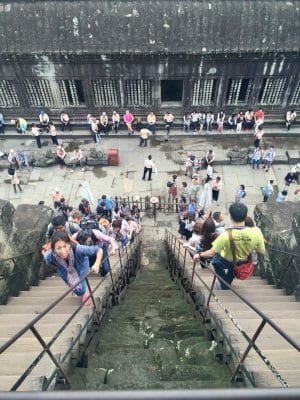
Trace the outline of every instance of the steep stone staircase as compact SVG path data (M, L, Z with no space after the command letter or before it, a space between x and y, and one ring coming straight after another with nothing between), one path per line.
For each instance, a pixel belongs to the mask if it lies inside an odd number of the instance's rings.
M216 341L216 353L234 370L248 345L245 335L251 338L254 334L263 319L231 291L215 290L210 302L205 325L207 334ZM265 361L252 349L243 364L244 378L247 385L258 387L300 387L300 352L271 327L267 323L255 342ZM257 276L253 276L245 281L234 280L232 287L247 300L263 313L300 346L300 303L296 301L294 296L287 296L283 289L279 289ZM195 302L195 313L201 318L204 312L208 297L209 291L206 285L210 288L213 280L213 274L207 269L203 269L197 264L193 274L193 262L188 254L184 271L185 284L192 295L187 297ZM179 256L179 265L183 265L184 257L182 251ZM178 246L172 246L173 255L178 256Z
M31 290L21 292L18 297L11 297L6 305L0 305L0 348L10 339L41 313L52 303L66 292L68 288L62 280L55 275L39 282L38 286L29 288ZM96 314L92 305L81 308L50 348L53 354L62 366L67 377L82 357L83 351L92 338L90 333L95 331ZM20 377L44 349L32 332L28 330L0 355L0 391L9 391ZM124 284L124 269L128 260L133 254L134 249L130 247L126 253L121 256L122 266L117 255L109 257L113 275L108 274L103 278L99 275L90 275L89 280L92 292L99 283L101 284L94 292L97 314L100 320L112 303L112 293L120 278ZM48 343L64 324L79 308L81 300L70 293L34 325L44 341ZM27 377L17 390L25 391L38 391L55 388L56 376L61 376L55 365L47 353L40 360L29 372ZM112 286L112 278L114 282Z

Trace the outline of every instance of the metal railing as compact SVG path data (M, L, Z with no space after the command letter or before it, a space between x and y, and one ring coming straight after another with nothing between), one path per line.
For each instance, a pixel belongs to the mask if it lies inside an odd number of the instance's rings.
M206 318L209 308L212 296L216 302L223 310L248 343L248 344L235 369L231 379L232 382L240 371L242 371L248 376L247 372L243 364L252 348L257 354L283 387L288 387L288 384L259 347L257 346L256 342L259 336L266 325L269 326L295 349L300 353L300 344L285 332L264 313L242 295L233 288L212 269L208 267L208 265L200 261L201 265L212 274L213 278L211 286L208 285L196 271L196 263L194 260L191 279L186 288L192 295L192 300L194 300L194 278L196 273L197 277L208 291L208 297L203 311L202 318L204 323L206 322ZM238 322L232 315L215 293L214 290L216 279L226 285L228 289L261 318L261 321L258 326L253 335L249 336L247 332L242 328ZM182 273L182 280L184 280L186 268L186 256L188 251L185 247L184 253L181 252L181 241L172 233L166 230L165 235L165 241L170 254L168 258L170 261L172 269L173 268L181 267ZM182 267L180 264L180 257L182 260ZM235 350L230 343L228 343L233 350Z
M28 331L31 331L41 345L43 349L32 362L11 388L10 391L14 391L17 390L43 357L47 353L57 369L68 384L70 380L62 365L68 355L72 349L79 340L81 335L90 322L95 316L98 324L101 322L94 295L96 291L103 283L106 278L101 279L92 291L88 278L93 273L90 271L89 273L82 277L80 279L75 285L67 290L33 319L21 329L11 338L0 347L0 354L3 353ZM40 320L44 317L68 295L80 283L85 280L90 293L83 303L71 313L69 317L47 343L43 339L41 335L35 326ZM69 324L84 306L89 299L91 299L93 306L93 312L84 325L77 336L72 342L71 345L61 361L58 360L53 353L50 348ZM112 294L114 298L117 296L117 292L116 283L113 278L112 271L119 263L121 267L121 274L125 273L124 267L122 263L122 257L126 257L127 262L130 262L127 246L124 255L118 250L118 259L112 268L109 268L109 274L111 281L113 293ZM141 231L134 238L134 239L129 245L131 257L133 257L140 244L141 238ZM57 371L55 371L49 379L43 389L46 390L55 376ZM100 262L108 261L109 263L110 254ZM127 281L125 277L123 281Z
M172 213L179 213L181 203L179 197L172 198L171 196L166 197L162 196L156 196L157 203L151 203L151 196L140 197L126 196L121 197L114 197L113 199L116 204L120 205L125 202L131 210L133 205L137 205L141 212L152 212L154 216L157 212Z

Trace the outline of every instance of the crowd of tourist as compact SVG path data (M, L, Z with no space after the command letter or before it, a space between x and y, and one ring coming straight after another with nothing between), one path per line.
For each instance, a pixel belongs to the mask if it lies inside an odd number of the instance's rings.
M225 128L238 133L245 131L254 129L255 133L263 126L265 118L265 114L262 108L255 111L250 108L246 111L241 111L228 115L222 110L216 113L195 111L185 114L182 119L183 132L192 132L196 135L202 132L209 132L216 128L218 133L222 133ZM149 112L144 122L141 117L136 117L127 109L122 117L115 109L110 116L105 112L100 113L99 117L88 113L86 118L87 126L92 136L95 143L99 142L102 134L107 135L112 131L117 135L122 124L127 130L129 137L135 133L140 133L142 129L147 129L151 135L155 135L157 131L157 117L153 111ZM53 143L57 145L57 133L55 124L46 112L41 110L38 116L38 121L30 125L32 135L35 137L38 147L41 147L40 137L42 133L46 133L50 135ZM161 121L163 124L168 138L175 119L174 115L170 112L166 111ZM71 117L64 111L61 111L59 124L62 132L66 130L72 131ZM291 127L296 121L297 113L293 108L286 112L285 121L287 132ZM26 132L28 128L28 122L25 118L21 117L13 121L15 124L17 132L21 134ZM5 126L4 116L0 112L0 133L4 134Z
M71 287L75 284L91 270L104 276L110 271L108 255L114 255L116 251L122 254L127 245L131 242L140 231L141 216L139 207L135 202L130 209L125 199L121 200L102 195L93 211L88 199L83 198L76 208L72 206L67 205L63 193L59 188L55 188L51 196L56 214L49 225L46 234L46 243L43 248L44 258L47 264L54 265L60 277ZM86 305L90 305L89 293L84 279L74 288L73 293L81 298Z

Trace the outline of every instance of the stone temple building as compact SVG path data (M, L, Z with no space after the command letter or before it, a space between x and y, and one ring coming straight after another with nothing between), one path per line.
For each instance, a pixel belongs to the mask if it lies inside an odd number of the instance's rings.
M287 108L298 109L300 102L300 0L100 0L23 0L4 1L0 0L0 112L11 117L36 116L42 108L52 116L63 110L79 118L91 112L132 109L147 113L150 109L161 113L169 109L179 116L186 111L218 111L223 108L226 114L242 109L262 107L270 114L283 116Z

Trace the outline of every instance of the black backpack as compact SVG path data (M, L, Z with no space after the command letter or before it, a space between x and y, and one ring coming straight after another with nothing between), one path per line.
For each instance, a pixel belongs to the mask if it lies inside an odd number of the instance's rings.
M8 174L12 176L14 176L15 172L15 170L12 165L9 165L8 170Z
M80 222L80 228L83 230L91 230L93 229L100 230L99 228L99 224L94 220L90 219L82 218Z

